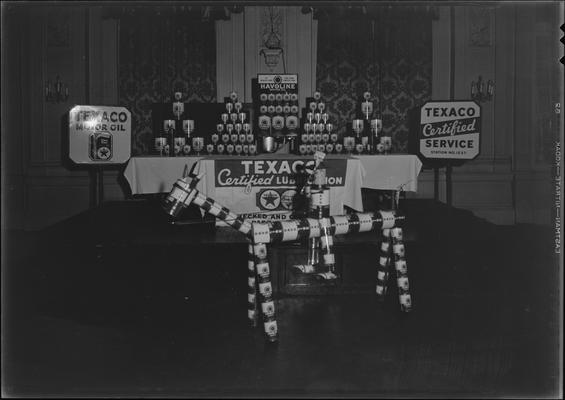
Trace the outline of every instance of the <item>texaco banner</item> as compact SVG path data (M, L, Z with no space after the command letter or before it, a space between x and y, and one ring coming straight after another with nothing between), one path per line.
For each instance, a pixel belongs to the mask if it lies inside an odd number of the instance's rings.
M304 168L308 170L314 167L314 160L310 158L278 158L268 159L246 158L214 159L214 172L215 198L218 202L231 205L231 209L246 218L255 221L288 220L292 211L293 198L296 194L297 172ZM327 184L336 196L343 195L344 188L347 177L347 165L348 159L327 159L324 163L326 167Z

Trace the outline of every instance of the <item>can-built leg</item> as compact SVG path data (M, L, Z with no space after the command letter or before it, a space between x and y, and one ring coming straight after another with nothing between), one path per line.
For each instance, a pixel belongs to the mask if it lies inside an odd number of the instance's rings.
M319 263L319 257L320 239L317 237L308 239L308 250L306 271L304 272L309 273L314 272Z
M248 248L248 311L248 317L253 327L257 327L257 300L256 279L255 262L254 249L253 244L249 241Z
M411 311L412 306L411 297L409 290L409 284L407 272L407 265L405 257L405 249L403 241L403 233L402 228L399 227L391 228L392 248L394 263L396 271L400 305L402 311L407 312Z
M389 274L389 269L391 262L392 245L392 241L390 229L382 229L382 239L380 251L380 254L377 271L377 279L376 292L379 300L384 301L387 291L388 280Z
M267 339L271 342L276 342L278 339L278 332L275 314L275 309L272 286L270 278L270 270L267 257L267 249L266 244L254 244L255 266L258 282L258 293L261 304L261 311L263 315L263 319L264 327Z
M333 242L333 237L330 233L331 222L329 218L323 218L320 220L321 234L321 246L323 254L323 263L326 268L326 271L316 274L320 277L327 280L332 280L337 278L337 275L335 273L335 257L332 250Z
M319 255L320 239L316 237L317 238L312 238L308 239L307 258L306 264L299 264L292 266L302 273L307 274L312 274L316 272L316 268L319 263Z

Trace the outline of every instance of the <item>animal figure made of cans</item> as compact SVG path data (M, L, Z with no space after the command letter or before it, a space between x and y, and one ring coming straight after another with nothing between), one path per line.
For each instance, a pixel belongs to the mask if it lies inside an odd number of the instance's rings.
M271 342L278 342L278 331L267 249L267 245L283 242L309 240L309 259L307 264L295 266L304 273L316 273L319 278L331 280L337 278L335 270L335 257L332 250L334 236L352 234L371 231L382 231L382 238L379 260L377 265L376 294L383 301L386 294L390 266L394 264L396 274L400 305L402 312L409 312L412 308L402 227L405 217L394 210L388 210L332 216L329 215L329 190L325 184L325 168L318 168L326 155L318 151L315 156L315 167L303 191L309 191L310 207L308 217L268 223L250 222L197 190L196 186L204 175L195 173L196 162L187 177L178 179L164 201L163 207L170 216L177 218L183 209L193 203L247 237L248 241L248 317L254 327L261 313L266 338ZM322 271L315 271L314 267L320 260L315 258L321 248Z

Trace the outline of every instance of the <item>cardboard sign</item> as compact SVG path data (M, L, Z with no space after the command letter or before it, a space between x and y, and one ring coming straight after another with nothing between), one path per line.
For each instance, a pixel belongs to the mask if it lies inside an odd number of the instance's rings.
M297 74L258 74L257 79L253 81L253 95L255 110L255 124L264 135L271 134L275 136L282 134L296 134L299 127L299 113L298 78Z
M479 105L473 101L442 101L438 102L429 102L421 107L419 129L417 137L418 143L418 151L425 159L458 160L470 160L476 158L480 153L481 119L481 110Z
M259 93L274 93L279 92L294 93L298 93L298 78L297 74L258 74L258 85Z
M315 161L310 158L303 158L282 157L270 159L250 158L218 159L214 160L214 195L216 200L223 204L229 204L231 209L247 219L257 222L264 222L289 219L292 213L297 184L297 172L303 168L307 171L315 166ZM334 200L338 206L336 198L344 196L346 180L348 176L347 159L326 159L324 163L326 168L326 182L334 196ZM349 179L353 179L350 175Z
M125 107L94 106L88 105L77 105L69 111L69 158L77 164L94 164L103 165L122 164L128 161L131 155L131 114Z

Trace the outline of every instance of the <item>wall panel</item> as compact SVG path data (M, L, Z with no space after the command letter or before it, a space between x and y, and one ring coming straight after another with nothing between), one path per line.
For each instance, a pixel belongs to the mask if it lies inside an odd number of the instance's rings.
M29 68L23 79L27 84L22 85L23 94L19 102L21 109L20 117L23 122L21 150L23 154L24 176L21 183L14 186L23 188L25 201L16 210L22 209L23 218L10 224L10 228L39 229L89 209L89 178L87 170L83 167L73 165L66 157L66 143L68 139L64 118L74 104L115 104L117 96L115 71L117 67L116 42L116 21L103 20L100 8L91 13L89 7L69 6L54 7L35 6L26 8L25 12L29 19L28 38L22 50L26 57L24 69ZM44 92L48 79L53 84L57 77L70 89L68 101L54 103L45 101ZM117 172L109 172L105 179L106 199L124 199L124 193L118 182Z
M27 53L24 47L27 42L27 29L29 20L23 11L11 4L2 7L2 40L1 97L1 142L2 186L1 190L2 212L2 227L23 227L25 208L25 197L24 176L25 170L23 148L25 127L29 119L22 119L22 92L26 86L27 78L26 69L27 65L26 61Z

